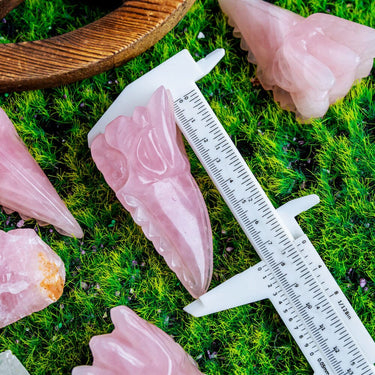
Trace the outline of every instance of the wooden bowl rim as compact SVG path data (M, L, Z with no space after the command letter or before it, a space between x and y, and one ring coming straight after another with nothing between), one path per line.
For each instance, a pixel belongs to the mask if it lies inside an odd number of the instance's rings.
M47 39L27 42L0 44L0 92L18 91L54 87L84 79L121 65L140 54L152 46L173 28L182 18L190 8L195 0L127 0L119 7L98 20L76 30ZM23 1L11 0L15 4Z

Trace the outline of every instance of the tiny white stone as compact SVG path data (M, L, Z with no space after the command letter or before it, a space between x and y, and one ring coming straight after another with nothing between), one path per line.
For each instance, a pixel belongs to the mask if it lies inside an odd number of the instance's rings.
M196 37L199 39L204 39L205 38L205 34L203 32L199 32L198 36Z
M0 371L1 375L29 375L29 374L18 359L12 354L10 350L7 350L7 351L0 353Z

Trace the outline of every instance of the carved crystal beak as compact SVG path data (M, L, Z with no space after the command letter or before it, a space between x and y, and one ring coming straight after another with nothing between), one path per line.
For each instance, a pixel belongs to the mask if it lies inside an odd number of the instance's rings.
M205 203L201 193L190 172L190 166L184 148L181 135L176 128L172 106L168 93L163 86L156 90L146 107L137 107L132 117L120 116L111 122L106 128L104 134L100 134L92 141L91 148L93 159L122 204L131 214L135 222L142 227L144 233L153 243L156 250L163 256L167 263L193 297L198 297L206 291L211 280L213 256L211 227Z
M0 231L0 328L4 327L26 316L43 309L60 298L63 291L65 279L65 270L63 262L55 252L45 243L41 239L33 229L26 228L24 229L17 229L6 232Z
M197 298L206 291L211 281L213 257L211 228L205 202L197 185L190 173L190 167L184 148L181 135L175 124L172 98L194 86L196 81L209 72L223 56L224 50L217 50L198 62L194 61L188 51L184 50L129 85L125 89L89 133L88 140L94 160L122 204L131 214L136 223L142 226L144 233L153 243L156 249L165 259L167 263L193 297Z

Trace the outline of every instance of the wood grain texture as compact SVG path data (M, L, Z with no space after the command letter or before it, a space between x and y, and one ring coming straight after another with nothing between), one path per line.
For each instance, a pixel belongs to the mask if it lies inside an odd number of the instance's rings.
M69 83L95 75L112 68L119 66L143 52L153 45L175 26L193 4L194 0L127 0L123 5L102 18L86 26L65 34L48 39L36 41L0 45L0 92L18 91L51 87Z
M0 19L4 18L9 12L25 0L0 0Z

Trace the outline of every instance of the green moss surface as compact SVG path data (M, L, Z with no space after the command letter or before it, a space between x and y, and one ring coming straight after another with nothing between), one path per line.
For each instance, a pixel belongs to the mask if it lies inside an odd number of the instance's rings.
M299 222L359 315L371 335L375 338L375 206L374 202L375 182L375 87L373 74L355 85L346 97L331 107L325 117L306 125L296 122L294 114L283 110L272 100L272 94L252 84L256 69L247 59L215 0L197 1L184 19L153 48L121 67L73 84L45 90L0 94L0 104L14 123L21 137L84 230L84 238L79 240L61 236L50 226L38 228L40 235L65 262L67 276L63 297L47 308L0 330L0 352L9 349L21 360L31 375L69 374L74 366L93 363L88 344L92 336L111 332L113 328L108 311L116 305L127 305L141 316L170 334L198 363L200 370L207 375L284 374L312 374L312 370L270 302L262 301L197 319L184 313L182 308L193 300L118 201L93 162L87 144L87 133L125 86L185 47L198 60L216 48L225 48L226 56L213 71L199 82L200 88L273 203L277 207L293 198L313 193L320 195L321 203L299 217ZM200 187L208 207L214 238L214 272L211 288L258 262L259 258L190 148L188 150L192 172ZM39 39L65 32L97 19L109 10L89 2L28 0L8 15L0 25L0 43ZM356 1L279 0L277 4L306 16L315 12L326 12L373 27L375 22L375 3L369 0ZM0 215L0 228L7 231L15 227L20 219L17 214L7 215L3 211ZM361 277L367 281L365 288L358 285ZM35 221L30 220L24 226L36 227ZM206 36L199 40L199 31Z

